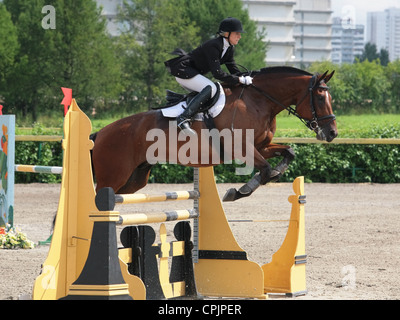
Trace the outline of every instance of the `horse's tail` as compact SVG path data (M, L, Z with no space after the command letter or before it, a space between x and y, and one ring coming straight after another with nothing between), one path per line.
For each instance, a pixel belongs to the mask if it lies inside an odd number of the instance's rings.
M95 173L93 163L93 151L91 148L90 153L91 158L92 174L94 181L95 179ZM89 136L90 140L92 140L95 144L95 141L97 137L98 132L97 132L95 133L94 133Z

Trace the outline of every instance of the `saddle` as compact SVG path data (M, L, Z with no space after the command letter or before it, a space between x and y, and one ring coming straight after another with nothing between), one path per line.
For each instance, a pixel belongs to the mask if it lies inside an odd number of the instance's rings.
M185 101L187 105L188 105L193 98L199 93L197 92L192 92L188 94L181 94L170 90L166 90L166 99L167 103L165 105L154 107L151 109L158 110L163 109L175 106L180 103ZM199 111L200 112L205 112L211 108L219 99L220 95L220 86L217 82L216 88L217 86L217 91L213 98L206 102L203 106Z

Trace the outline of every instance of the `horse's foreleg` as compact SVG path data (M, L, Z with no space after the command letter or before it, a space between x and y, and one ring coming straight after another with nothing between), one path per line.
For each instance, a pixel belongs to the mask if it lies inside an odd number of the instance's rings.
M234 201L244 197L250 196L260 185L264 185L269 182L274 182L278 180L288 168L290 163L295 157L294 151L288 146L274 144L270 144L267 148L255 152L255 167L261 171L253 176L254 177L238 190L234 188L229 189L223 198L223 201ZM278 156L284 156L281 161L273 170L270 165L266 160Z
M290 163L294 160L295 154L292 148L288 146L274 144L270 144L268 147L260 151L264 158L267 159L279 156L282 156L283 158L276 167L272 169L270 177L270 182L274 182L278 180L288 168Z
M254 167L260 170L260 172L254 175L250 181L245 184L238 190L234 188L229 189L224 196L223 199L224 202L233 201L237 200L241 198L250 196L260 185L263 185L270 181L271 171L271 166L258 151L255 151L254 158Z

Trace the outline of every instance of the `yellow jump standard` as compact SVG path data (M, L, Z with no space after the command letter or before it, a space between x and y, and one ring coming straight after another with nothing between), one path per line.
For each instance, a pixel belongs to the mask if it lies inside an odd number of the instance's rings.
M116 239L116 226L120 221L120 214L116 211L103 211L98 209L95 202L96 195L93 182L90 153L94 143L88 138L91 132L91 122L73 100L72 104L65 119L63 147L64 153L61 192L56 221L48 256L42 267L42 272L35 281L33 292L33 300L52 300L64 298L79 299L145 299L148 288L141 278L128 272L130 267L137 257L135 250L128 248L118 250ZM289 197L292 208L287 235L281 247L273 256L271 263L262 266L247 259L247 254L238 244L231 230L218 194L212 167L198 169L198 193L177 195L195 199L195 210L187 217L194 219L196 244L192 250L189 240L181 239L171 243L165 241L166 234L161 230L162 243L151 247L158 252L155 256L160 260L157 281L161 289L160 293L167 298L185 295L197 296L236 297L265 299L268 293L284 293L288 295L304 294L306 290L305 268L306 258L305 252L304 191L304 177L297 178L293 184L294 195ZM191 282L189 276L176 282L169 279L166 256L170 253L179 260L185 255L186 271L192 266L195 282ZM182 233L187 234L189 230L188 222L182 221ZM193 263L190 258L192 251L198 256L198 262ZM170 220L166 215L160 217L159 222ZM156 201L170 201L166 195ZM142 226L151 233L155 233L150 226ZM175 272L173 263L171 273Z

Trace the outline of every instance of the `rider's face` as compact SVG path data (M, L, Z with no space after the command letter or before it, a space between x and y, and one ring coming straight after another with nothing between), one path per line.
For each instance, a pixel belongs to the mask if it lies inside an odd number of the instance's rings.
M241 33L239 32L231 32L230 36L229 37L229 41L231 45L237 45L239 41L241 38Z

